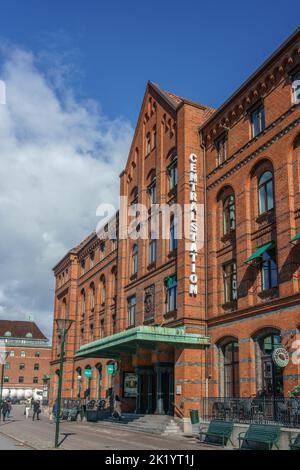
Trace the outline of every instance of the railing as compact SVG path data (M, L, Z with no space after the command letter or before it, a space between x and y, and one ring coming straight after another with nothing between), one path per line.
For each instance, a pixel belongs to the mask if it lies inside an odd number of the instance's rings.
M241 423L258 423L267 424L276 423L282 426L300 428L300 399L292 398L274 397L244 398L204 397L201 401L200 415L202 419L207 420L215 419L226 420Z

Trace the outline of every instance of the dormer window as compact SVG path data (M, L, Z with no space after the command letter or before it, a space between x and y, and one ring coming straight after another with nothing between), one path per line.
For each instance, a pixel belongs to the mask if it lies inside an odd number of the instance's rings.
M26 333L25 337L28 338L32 338L33 336L31 332L27 332L29 333Z
M6 331L4 334L5 337L11 337L12 335L13 334L9 331Z

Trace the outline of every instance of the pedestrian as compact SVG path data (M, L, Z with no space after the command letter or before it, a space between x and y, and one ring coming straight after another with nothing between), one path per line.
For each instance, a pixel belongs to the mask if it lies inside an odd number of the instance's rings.
M56 420L58 411L58 405L57 400L56 400L53 405L52 410L52 416L54 420Z
M32 420L34 421L36 415L38 421L39 420L40 420L39 416L41 412L40 402L41 401L37 400L35 402L34 400L33 407L33 415Z
M2 403L2 410L3 422L5 421L8 414L8 404L6 400Z
M118 418L120 420L122 419L121 412L121 401L118 395L115 395L114 404L113 406L114 410L114 417Z
M12 417L12 404L10 400L8 398L7 403L8 410L7 412L7 416L5 417L10 418Z
M25 416L27 420L29 417L29 413L31 408L31 404L32 404L31 398L27 398L25 404Z

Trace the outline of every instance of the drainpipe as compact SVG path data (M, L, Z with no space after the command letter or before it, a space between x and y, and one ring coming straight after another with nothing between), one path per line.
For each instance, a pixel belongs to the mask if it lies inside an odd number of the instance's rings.
M199 129L200 146L202 150L203 154L203 167L204 189L204 244L205 282L205 335L208 336L208 327L207 323L208 319L208 242L207 244L208 238L207 209L207 177L206 154L206 150L205 146L203 142L203 131ZM205 392L207 398L208 396L208 348L205 348Z

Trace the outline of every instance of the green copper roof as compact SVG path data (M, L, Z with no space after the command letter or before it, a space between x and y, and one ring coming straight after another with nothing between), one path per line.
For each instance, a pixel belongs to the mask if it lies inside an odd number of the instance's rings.
M300 232L296 234L290 241L290 243L299 239L300 239Z
M80 347L79 351L76 352L76 357L116 357L122 353L134 354L138 346L145 348L153 349L158 342L176 345L186 348L199 348L210 344L209 337L200 334L190 333L186 333L184 328L168 328L156 326L138 326L87 344Z
M269 249L274 246L274 242L272 241L270 242L265 244L260 247L249 257L245 260L243 264L246 264L253 260L258 258L261 257L262 254Z

